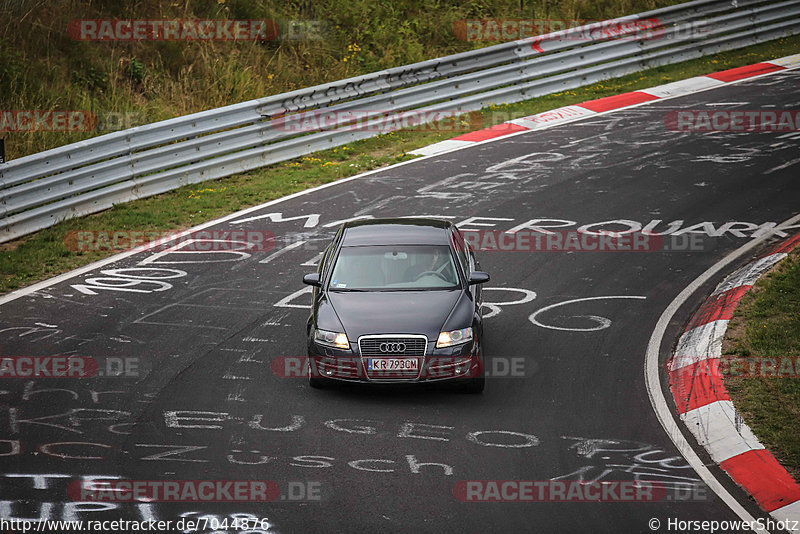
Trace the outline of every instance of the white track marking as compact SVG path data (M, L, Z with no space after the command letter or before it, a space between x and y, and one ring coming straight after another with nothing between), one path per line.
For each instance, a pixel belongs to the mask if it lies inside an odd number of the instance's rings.
M529 319L534 325L549 329L563 331L585 332L601 330L607 328L611 325L611 321L603 317L591 315L576 315L570 317L575 317L589 319L599 323L600 326L589 328L573 328L559 327L550 325L546 325L540 322L536 318L538 315L554 308L573 303L587 301L609 299L646 299L646 296L600 296L593 297L574 299L561 302L544 307L531 314Z
M278 250L265 258L258 263L265 264L293 249L297 248L306 243L304 241L297 241L283 248Z
M756 521L753 517L728 491L713 475L683 435L666 400L661 386L659 358L660 348L667 328L674 315L693 293L729 264L754 249L767 239L767 236L754 239L730 253L715 264L693 281L672 301L659 318L648 344L644 365L645 383L652 406L660 423L681 454L709 487L744 521ZM786 226L800 222L800 213L782 223ZM757 529L756 532L767 533L766 529Z
M789 167L790 166L800 163L800 158L796 158L796 159L790 161L772 168L764 172L765 175L770 174L776 171L782 170Z
M483 316L484 320L499 314L502 310L502 306L522 304L529 302L535 299L537 295L535 291L521 288L499 287L483 287L484 294L487 291L501 291L522 293L524 296L520 299L503 302L483 302L482 306L487 308L491 311Z

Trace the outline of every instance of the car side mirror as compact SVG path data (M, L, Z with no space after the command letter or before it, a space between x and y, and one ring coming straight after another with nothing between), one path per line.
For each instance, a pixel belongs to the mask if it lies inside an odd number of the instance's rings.
M490 276L487 272L479 271L471 271L469 278L469 285L481 284L490 281Z
M309 285L317 287L321 287L322 284L320 278L319 273L310 273L303 276L303 283Z

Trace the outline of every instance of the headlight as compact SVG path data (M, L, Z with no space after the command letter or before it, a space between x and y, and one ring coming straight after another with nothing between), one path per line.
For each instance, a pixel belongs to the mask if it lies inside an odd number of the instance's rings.
M350 349L349 341L345 333L341 333L323 330L321 329L316 329L314 333L314 341L322 345L343 349Z
M473 337L472 327L468 327L463 329L440 333L437 341L436 348L442 348L462 344L471 341Z

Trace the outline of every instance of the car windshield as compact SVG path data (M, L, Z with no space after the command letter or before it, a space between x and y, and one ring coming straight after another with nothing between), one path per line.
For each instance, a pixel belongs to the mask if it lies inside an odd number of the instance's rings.
M342 247L335 264L330 280L329 289L335 291L393 290L454 289L459 288L459 279L449 246L443 245L393 245L391 246L366 246Z

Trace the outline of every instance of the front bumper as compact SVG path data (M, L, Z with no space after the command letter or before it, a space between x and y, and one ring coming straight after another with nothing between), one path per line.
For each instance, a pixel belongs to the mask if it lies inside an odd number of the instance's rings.
M462 345L440 349L435 348L435 342L429 343L424 355L418 356L394 356L395 358L414 360L418 360L418 368L415 372L403 371L376 371L368 369L368 358L359 353L357 344L353 343L350 351L321 346L310 340L308 355L309 375L316 378L325 378L342 381L378 383L411 383L458 380L483 376L483 363L478 342L474 340Z

